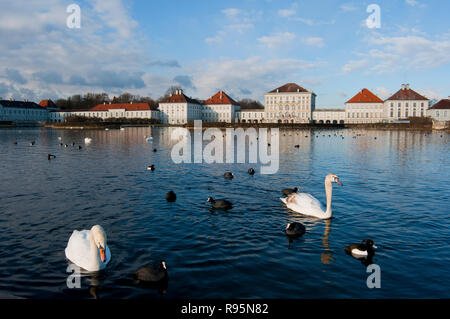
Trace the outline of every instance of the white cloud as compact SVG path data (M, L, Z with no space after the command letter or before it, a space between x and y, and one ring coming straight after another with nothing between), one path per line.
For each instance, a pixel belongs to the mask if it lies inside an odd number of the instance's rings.
M296 14L296 10L294 9L281 9L279 10L278 11L278 15L282 17L288 17L292 16Z
M387 88L381 87L377 87L376 89L376 93L378 97L379 97L383 100L384 100L391 96L393 94Z
M287 82L292 81L297 82L301 74L308 70L323 66L323 62L312 62L296 59L272 59L266 60L261 57L252 57L244 60L234 59L228 59L224 58L211 61L203 61L196 66L192 68L192 80L193 84L197 89L197 95L201 97L205 97L209 96L218 90L222 89L239 98L242 94L243 89L252 88L251 94L245 96L260 100L265 92Z
M423 69L432 68L445 65L450 63L450 39L440 40L432 40L419 36L387 37L383 36L369 39L369 44L375 46L379 46L380 48L370 50L367 55L373 59L379 60L380 64L374 68L380 71L389 71L393 68L408 68Z
M304 38L302 39L302 43L303 43L310 46L322 47L325 45L324 40L323 38L317 37L307 37L309 38Z
M241 13L241 10L234 8L228 8L221 11L221 12L228 17L232 18L235 17Z
M257 39L257 41L265 45L269 48L273 49L274 48L279 48L282 44L287 44L292 41L296 38L296 35L292 33L288 32L283 32L285 33L278 33L274 35L268 36L264 36Z
M147 93L152 79L142 71L156 65L160 67L179 67L178 61L157 61L142 50L146 43L135 34L136 23L120 1L94 1L91 11L87 5L81 6L81 29L69 29L66 25L67 12L66 7L71 1L48 0L34 1L17 0L3 3L0 15L0 74L10 73L8 77L0 76L0 84L2 88L2 96L33 99L61 97L78 93L105 91L109 92L129 90L136 94Z
M255 26L251 23L240 23L238 24L232 24L224 26L227 28L227 29L239 32L241 34L245 32L246 30L251 29Z
M415 6L419 5L419 2L415 0L405 0L405 3L411 6Z
M205 38L205 42L208 44L213 44L220 43L222 42L222 38L218 35L217 35L213 37L209 37Z
M303 23L310 26L315 26L324 25L335 24L336 20L324 21L315 20L307 18L296 17L291 19L294 21L295 21Z
M368 65L368 61L364 59L360 60L354 60L350 61L342 67L342 71L345 73L348 73L356 71Z
M134 28L137 26L137 22L129 15L121 0L93 0L93 9L98 13L104 24L116 30L116 31L121 37L128 38L132 36Z
M348 96L344 91L340 90L339 91L338 89L337 94L343 98L347 98Z
M348 12L357 10L357 7L354 5L350 3L345 3L347 4L342 4L340 7L341 10L345 12Z

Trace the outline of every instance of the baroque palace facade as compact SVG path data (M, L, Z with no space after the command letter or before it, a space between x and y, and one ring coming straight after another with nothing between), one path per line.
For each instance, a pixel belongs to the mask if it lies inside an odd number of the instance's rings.
M186 96L180 88L168 97L160 102L158 108L152 108L146 103L127 103L117 104L105 103L97 105L87 110L59 110L51 100L44 100L39 103L8 100L0 100L0 121L31 122L63 122L66 117L74 115L95 118L107 119L116 118L130 118L151 119L162 123L179 125L198 120L209 122L242 123L288 123L351 124L387 122L393 122L411 117L430 117L446 121L449 113L447 99L441 100L435 108L429 108L429 99L411 89L409 84L403 84L399 90L384 101L364 87L345 103L345 109L316 109L316 95L312 90L308 90L295 83L287 83L264 94L264 108L252 109L242 109L238 102L221 90L206 100L199 100Z

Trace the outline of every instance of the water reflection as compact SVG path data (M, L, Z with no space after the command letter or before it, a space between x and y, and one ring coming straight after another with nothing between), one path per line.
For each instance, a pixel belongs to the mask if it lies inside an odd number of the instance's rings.
M333 261L335 260L332 256L332 252L330 248L329 241L329 235L331 231L331 227L332 219L327 219L323 221L325 225L324 230L324 232L322 237L322 241L323 249L326 251L321 253L321 260L322 264L330 264L332 260Z
M155 128L144 127L108 131L27 129L19 130L0 130L0 143L4 149L0 169L3 184L0 205L0 242L8 249L0 249L0 291L28 298L120 298L157 297L165 293L164 298L237 298L250 296L265 298L305 297L310 298L449 297L450 272L442 265L449 259L445 244L450 241L447 202L450 195L445 185L450 178L449 135L419 132L338 130L332 131L280 131L280 170L274 175L262 175L256 164L176 164L171 160L172 128ZM84 229L100 222L108 231L113 257L111 266L102 273L82 276L82 289L68 289L64 245L73 229ZM323 178L329 173L338 174L346 186L333 192L333 220L315 221L283 208L279 199L282 188L298 186L325 203ZM385 247L374 260L388 277L384 289L368 290L364 282L349 279L352 264L360 272L371 260L353 260L342 251L347 244L369 237ZM129 275L156 255L167 257L172 266L170 287L141 287ZM228 199L234 204L231 212L211 212L205 202L208 196ZM290 221L300 222L306 226L306 234L290 243L282 232ZM59 147L59 135L66 144L83 144L84 137L92 137L92 143L81 149ZM164 197L171 188L177 193L177 202L167 203ZM236 173L232 181L222 178L225 171ZM257 170L252 177L246 172L250 166ZM155 164L155 172L146 171L149 164ZM56 154L56 159L48 162L47 154ZM146 141L144 136L153 136L152 144ZM37 145L29 148L28 143L34 139ZM150 248L150 257L141 251Z

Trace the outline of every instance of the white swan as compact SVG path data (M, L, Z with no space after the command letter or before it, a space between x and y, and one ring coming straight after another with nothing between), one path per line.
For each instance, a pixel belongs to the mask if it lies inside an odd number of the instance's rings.
M111 253L107 243L106 234L100 225L95 225L89 230L84 230L80 231L74 230L67 244L65 251L66 258L78 266L88 271L98 271L104 269L111 259Z
M281 201L286 204L287 208L299 213L310 216L316 217L322 219L326 219L331 218L332 214L331 201L332 203L332 182L336 182L338 185L343 186L339 179L337 175L333 174L328 174L325 178L325 188L327 205L325 210L323 206L314 196L306 193L293 193L285 198L280 198Z
M92 142L92 138L86 137L84 140L85 144L90 144Z

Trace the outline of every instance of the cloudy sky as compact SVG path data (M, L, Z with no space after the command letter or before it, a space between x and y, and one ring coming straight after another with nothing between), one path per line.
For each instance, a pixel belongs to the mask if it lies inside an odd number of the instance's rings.
M35 100L63 97L77 93L106 92L112 96L126 92L159 98L170 85L181 85L189 96L205 99L221 88L236 99L251 98L262 101L264 93L288 82L294 82L317 93L317 107L343 107L345 101L364 87L385 98L399 89L402 83L410 83L412 88L430 98L440 98L450 96L450 23L448 19L450 1L399 0L341 1L216 0L165 1L87 0L82 1L48 0L35 1L15 0L0 0L0 97ZM368 28L365 21L370 14L366 10L370 3L377 3L381 10L381 28ZM66 22L68 17L67 8L73 2L81 7L81 28L68 28Z

